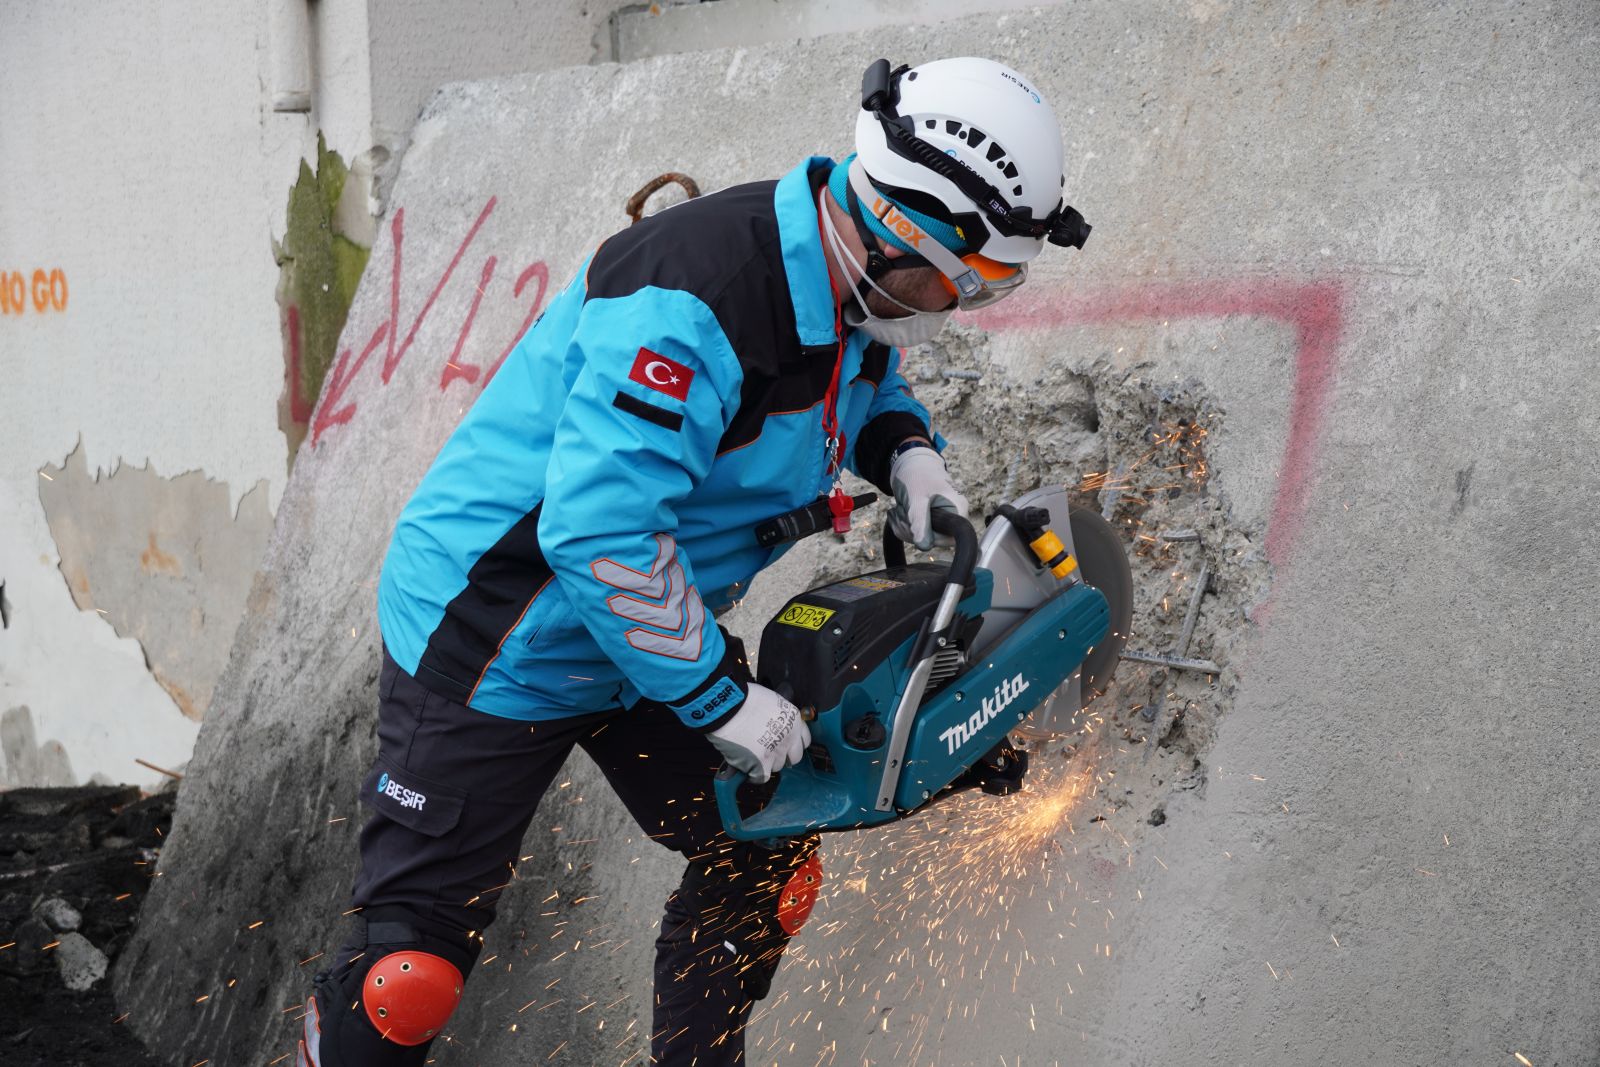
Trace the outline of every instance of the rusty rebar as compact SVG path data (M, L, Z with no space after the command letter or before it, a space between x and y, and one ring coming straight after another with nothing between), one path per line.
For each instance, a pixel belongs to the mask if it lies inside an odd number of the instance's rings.
M135 758L134 761L142 766L178 781L183 780L183 774L160 767L140 758Z
M1212 660L1191 659L1125 648L1120 655L1121 659L1166 667L1171 669L1195 671L1210 674L1221 674L1221 667Z
M650 196L668 184L675 183L682 187L690 200L701 195L697 184L691 177L679 172L667 172L649 181L626 201L625 210L634 225L642 219L644 207Z

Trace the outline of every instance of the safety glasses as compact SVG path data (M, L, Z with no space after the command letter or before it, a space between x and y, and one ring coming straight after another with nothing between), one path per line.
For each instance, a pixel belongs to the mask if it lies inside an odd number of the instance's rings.
M975 253L959 257L959 261L966 269L961 275L951 279L946 271L943 280L945 287L957 299L957 306L964 310L974 310L990 305L1011 294L1025 282L1027 277L1027 264L1006 264ZM959 287L965 283L965 290Z
M899 209L874 187L857 159L850 164L848 179L858 204L915 251L911 255L892 261L893 268L904 269L920 265L913 256L940 270L946 289L956 298L956 307L969 311L989 306L1013 292L1025 282L1027 274L1026 264L1008 264L974 253L958 257Z

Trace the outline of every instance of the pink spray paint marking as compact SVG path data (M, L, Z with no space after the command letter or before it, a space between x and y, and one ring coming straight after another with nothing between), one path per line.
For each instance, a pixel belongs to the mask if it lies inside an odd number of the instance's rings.
M1045 329L1076 325L1099 325L1243 315L1275 319L1295 328L1297 349L1286 440L1269 520L1265 548L1268 560L1276 567L1287 563L1300 533L1310 504L1317 453L1338 364L1338 345L1343 329L1343 291L1335 282L1238 281L1159 283L1067 296L1049 301L1011 302L972 317L977 324L989 330Z
M358 401L345 399L353 380L377 349L387 341L378 386L386 386L417 335L423 323L496 206L497 198L490 196L438 279L403 339L397 339L401 314L400 295L404 261L405 208L397 208L390 227L393 249L388 315L375 329L358 355L352 360L352 348L341 350L314 407L303 412L310 421L312 447L320 445L323 434L333 427L350 423L358 410ZM461 358L499 258L491 254L486 258L454 347L442 366L439 387L442 393L458 378L481 388L486 385L541 311L549 285L549 268L542 259L529 265L516 279L512 296L520 299L529 282L538 281L537 290L519 329L485 372L477 365L464 362ZM291 308L291 374L296 372L299 355L297 309Z

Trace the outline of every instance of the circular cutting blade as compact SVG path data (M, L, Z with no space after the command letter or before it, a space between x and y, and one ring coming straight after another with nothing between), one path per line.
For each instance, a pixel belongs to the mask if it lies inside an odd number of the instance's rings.
M1127 641L1133 612L1133 580L1126 552L1114 528L1098 514L1086 508L1072 507L1069 512L1073 546L1086 583L1100 590L1107 600L1110 611L1110 626L1108 634L1087 656L1081 669L1083 707L1106 691Z

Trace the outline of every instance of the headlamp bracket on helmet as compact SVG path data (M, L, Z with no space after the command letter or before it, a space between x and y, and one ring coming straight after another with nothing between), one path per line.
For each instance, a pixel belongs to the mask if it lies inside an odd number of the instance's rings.
M1002 194L991 184L966 165L916 135L912 117L898 115L900 78L911 69L907 64L891 69L888 59L879 58L868 67L862 79L861 107L876 117L884 131L888 149L903 158L922 165L950 181L981 210L998 232L1004 235L1042 238L1057 246L1082 248L1092 228L1077 210L1060 201L1048 216L1036 220L1029 206L1012 207Z

